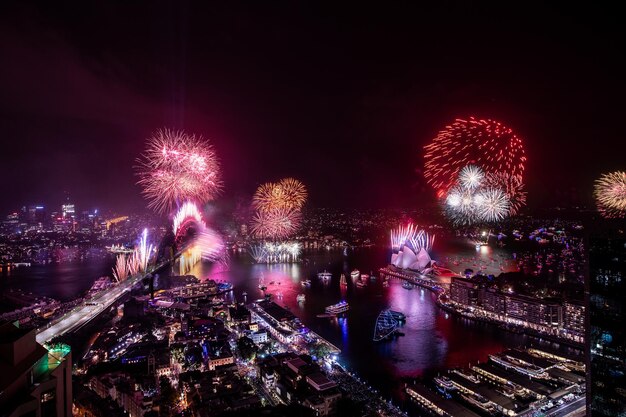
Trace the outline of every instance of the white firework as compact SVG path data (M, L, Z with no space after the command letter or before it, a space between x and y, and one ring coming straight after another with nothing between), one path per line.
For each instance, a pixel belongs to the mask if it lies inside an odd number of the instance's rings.
M499 221L508 216L510 208L510 200L506 193L502 190L497 188L489 188L481 192L482 200L481 205L477 208L480 219L486 222L492 222Z
M468 165L461 169L458 176L458 180L461 185L464 189L471 190L478 188L481 184L484 178L484 174L482 170L477 166L473 165Z

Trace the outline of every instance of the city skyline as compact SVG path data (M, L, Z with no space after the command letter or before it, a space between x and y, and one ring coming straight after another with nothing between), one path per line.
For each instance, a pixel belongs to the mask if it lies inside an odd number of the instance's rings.
M2 183L22 205L39 200L56 205L55 196L66 190L79 205L107 206L114 211L144 207L131 171L146 138L159 128L183 129L210 138L223 162L226 202L249 197L260 183L292 175L309 185L311 206L356 207L364 200L373 207L417 207L435 203L434 195L423 179L424 146L457 117L492 117L512 127L522 138L528 154L528 207L592 205L593 181L604 171L623 169L618 151L625 129L618 121L623 110L620 98L626 89L621 74L624 64L617 24L609 10L570 9L565 17L556 7L533 5L518 9L508 6L471 6L441 7L397 6L381 11L364 5L359 8L293 5L287 8L224 6L206 9L196 5L155 7L146 11L154 25L139 23L130 16L142 9L137 4L125 13L124 6L109 4L93 8L33 6L16 3L3 4L2 47L11 65L2 67L0 108L5 117L5 149L0 158L6 173ZM114 16L117 30L105 31ZM0 207L5 213L12 209L4 199Z

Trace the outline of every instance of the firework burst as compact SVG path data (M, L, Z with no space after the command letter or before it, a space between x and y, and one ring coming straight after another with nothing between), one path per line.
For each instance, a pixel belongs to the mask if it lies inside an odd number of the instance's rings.
M287 202L288 208L296 210L300 210L304 205L306 201L307 197L307 192L306 188L303 183L296 179L291 177L283 179L279 182L279 187L283 190L284 198Z
M626 217L626 172L620 171L616 171L608 174L604 174L595 182L594 195L598 209L606 218L619 218Z
M430 144L425 146L425 170L424 174L427 181L437 192L438 197L445 197L456 182L460 170L469 164L475 165L486 172L506 172L523 182L524 163L526 159L521 139L516 136L511 129L496 121L488 119L484 120L471 117L467 120L458 119L451 125L440 131Z
M520 206L526 197L520 189L521 185L516 183L517 179L511 180L506 174L486 175L478 168L471 166L461 168L455 185L447 192L444 205L444 212L456 226L466 226L478 223L488 223L500 221L513 213L509 192L516 197L516 201ZM508 193L505 187L507 184L512 185ZM511 183L500 183L505 180Z
M474 165L469 165L462 168L459 172L459 181L462 186L467 189L472 190L480 186L484 178L484 174L482 170L478 167Z
M262 238L283 239L296 232L300 225L301 219L301 215L298 210L288 209L278 209L267 212L259 211L253 217L251 226L252 232L257 238Z
M293 210L300 210L306 201L307 195L306 187L299 181L293 178L286 178L276 183L268 182L259 186L253 197L253 205L256 210L263 212L267 212L284 209Z
M485 183L488 187L501 189L505 192L509 200L509 215L513 216L517 214L522 207L526 204L527 193L524 189L524 185L517 176L515 177L506 172L497 172L495 173L487 173L485 179Z
M486 222L494 222L502 220L509 215L510 201L506 193L500 189L496 188L488 188L487 190L481 191L479 201L476 202L477 210L480 219Z
M136 172L139 178L138 183L143 189L142 193L148 201L148 206L160 213L170 212L174 207L184 201L206 202L214 198L221 192L220 166L212 146L200 136L189 135L184 132L165 129L156 132L148 141L146 150L137 161Z

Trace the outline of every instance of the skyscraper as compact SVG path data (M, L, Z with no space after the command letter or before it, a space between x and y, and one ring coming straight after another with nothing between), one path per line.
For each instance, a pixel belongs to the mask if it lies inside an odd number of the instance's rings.
M589 232L589 300L590 356L590 390L588 397L592 416L626 416L626 280L626 221L608 220L594 223Z

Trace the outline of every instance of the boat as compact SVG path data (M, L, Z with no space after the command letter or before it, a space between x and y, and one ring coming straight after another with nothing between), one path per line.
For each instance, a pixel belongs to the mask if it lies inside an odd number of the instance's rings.
M412 290L414 288L414 284L411 283L407 281L403 281L402 286L404 288L408 290Z
M360 271L358 269L354 269L351 273L351 278L356 279L360 277Z
M441 376L434 378L434 382L439 386L446 390L452 391L456 390L456 388L450 379L446 376Z
M371 276L368 274L361 274L361 279L366 280Z
M325 307L325 312L328 314L340 314L345 312L349 310L349 304L345 301L340 301L339 303L329 306Z
M297 299L298 302L303 302L307 299L306 298L305 294L298 294L296 299Z
M340 285L345 286L347 286L347 282L345 274L341 274L340 281Z
M246 291L245 291L241 294L245 297L248 295Z
M323 313L315 315L318 318L332 318L336 317L336 314Z
M307 280L309 279L302 281L301 283L302 287L310 287L311 285L311 280Z
M400 323L396 318L392 311L387 309L381 312L378 317L375 325L373 341L377 342L389 338L394 335L400 325Z
M321 272L317 274L318 278L322 279L323 280L329 280L332 278L332 274L329 272L325 270L326 271Z
M399 321L399 322L406 321L406 315L403 313L398 311L390 310L389 311L395 319Z

